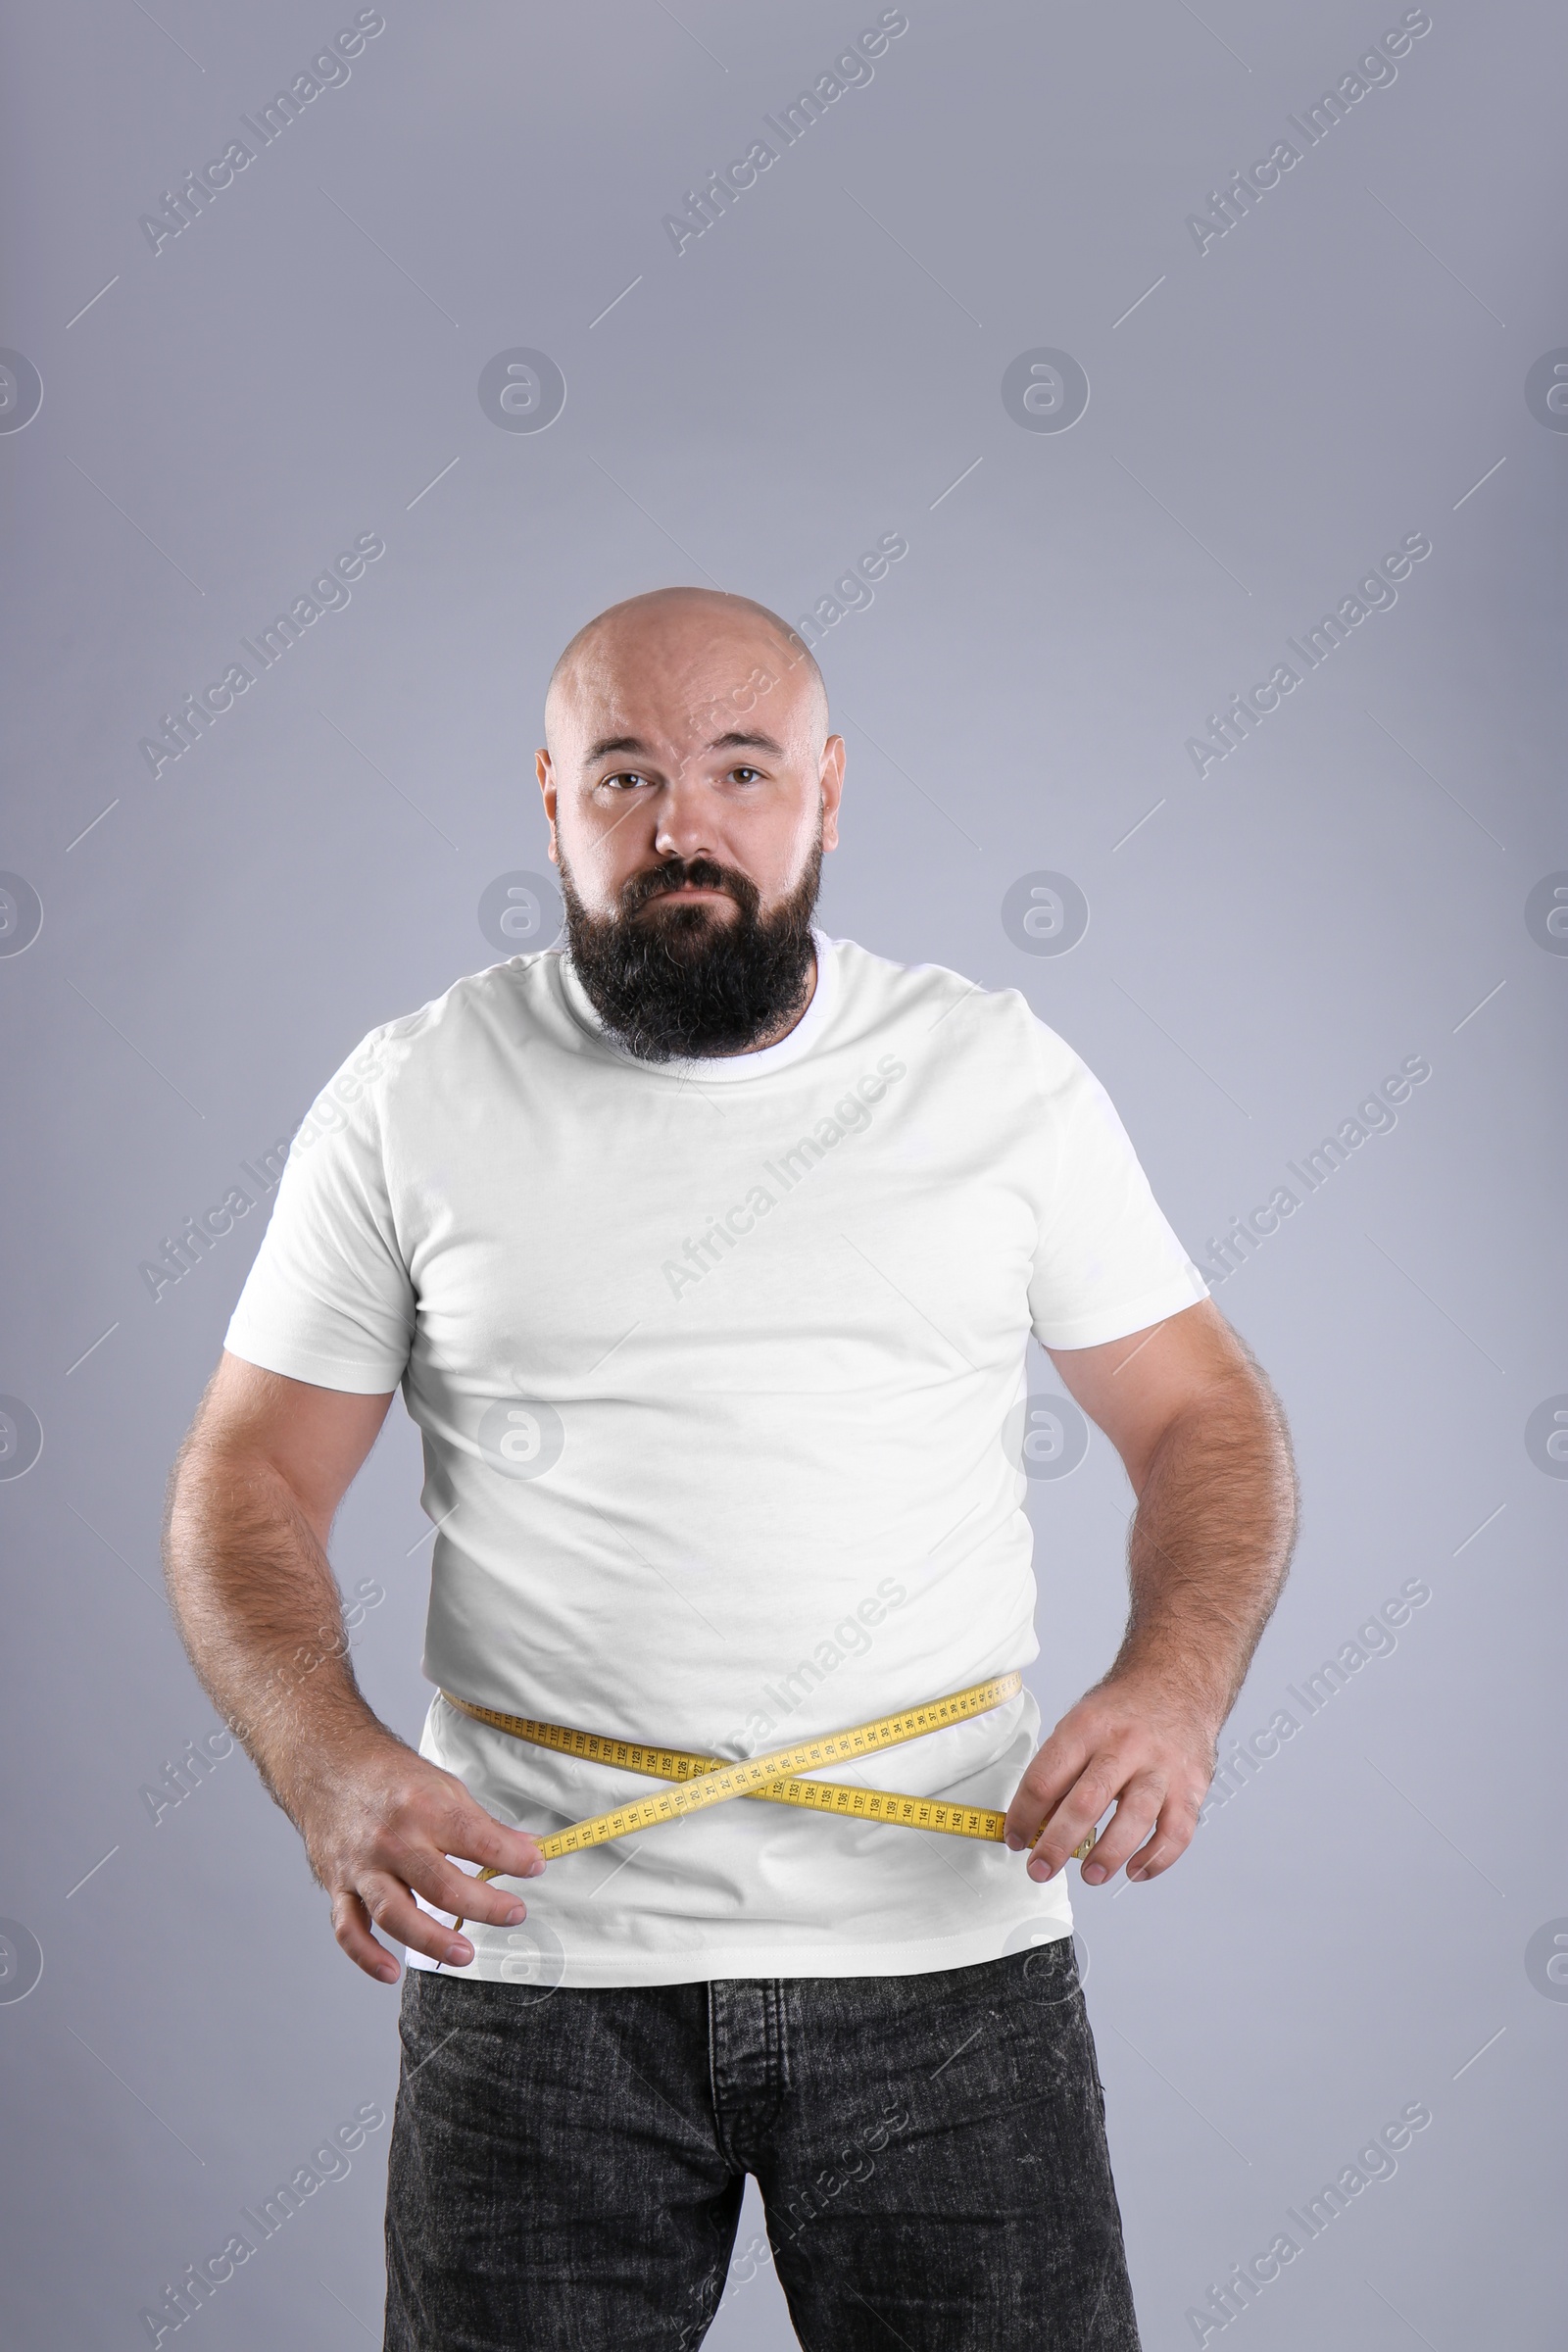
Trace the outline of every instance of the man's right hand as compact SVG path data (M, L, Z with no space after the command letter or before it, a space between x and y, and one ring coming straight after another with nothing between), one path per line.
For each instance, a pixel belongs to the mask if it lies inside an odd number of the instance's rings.
M310 1791L292 1806L315 1876L330 1896L334 1934L341 1947L364 1972L385 1983L398 1980L398 1963L371 1932L371 1922L391 1937L440 1963L463 1967L474 1958L474 1946L417 1906L414 1892L452 1916L510 1928L525 1918L525 1907L516 1897L453 1867L450 1854L514 1878L535 1876L546 1867L534 1838L500 1824L477 1803L457 1777L419 1756L390 1733L368 1735L335 1751Z
M466 1967L475 1948L416 1904L415 1893L453 1917L511 1927L526 1916L518 1898L453 1867L449 1854L513 1877L534 1877L545 1866L535 1839L491 1818L456 1777L419 1756L373 1716L358 1689L326 1545L338 1505L374 1443L395 1391L371 1395L322 1388L265 1370L225 1351L180 1454L171 1492L165 1542L166 1572L177 1625L204 1686L253 1756L270 1790L301 1832L315 1877L330 1895L336 1940L366 1974L395 1983L399 1966L370 1927L439 1963Z

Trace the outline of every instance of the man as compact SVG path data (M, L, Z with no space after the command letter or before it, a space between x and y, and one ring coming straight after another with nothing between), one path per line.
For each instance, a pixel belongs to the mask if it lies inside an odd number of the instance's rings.
M844 759L814 661L783 622L747 599L683 588L631 599L579 631L553 673L537 770L566 911L566 951L514 956L369 1036L303 1130L171 1492L170 1590L195 1667L301 1834L344 1951L373 1978L399 1974L375 1929L408 1948L387 2218L387 2346L395 2352L697 2345L722 2292L747 2172L759 2179L776 2269L802 2342L825 2352L1137 2345L1099 2081L1073 1959L1064 1863L1108 1812L1084 1879L1156 1878L1190 1842L1223 1723L1286 1570L1295 1499L1287 1438L1271 1394L1162 1218L1104 1091L1015 992L989 994L939 966L899 967L812 926L821 855L836 846ZM1045 1741L1027 1691L829 1777L1006 1813L1005 1843L743 1798L542 1862L538 1838L662 1788L659 1781L500 1729L467 1708L734 1761L906 1710L1025 1666L1038 1652L1020 1445L1030 1332L1121 1455L1136 1493L1129 1627L1115 1663ZM367 1708L347 1660L327 1535L399 1385L425 1443L424 1507L437 1529L423 1667L437 1686L417 1755Z

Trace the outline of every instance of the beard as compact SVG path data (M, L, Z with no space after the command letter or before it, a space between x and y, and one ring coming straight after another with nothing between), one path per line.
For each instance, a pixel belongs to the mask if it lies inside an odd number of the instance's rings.
M649 1061L734 1054L748 1050L802 1009L812 972L811 918L820 887L821 827L796 889L764 915L757 887L744 873L705 858L673 859L632 876L622 887L616 913L592 915L579 898L564 854L559 858L570 963L600 1017L628 1051ZM738 911L727 917L710 904L657 906L682 883L728 892Z

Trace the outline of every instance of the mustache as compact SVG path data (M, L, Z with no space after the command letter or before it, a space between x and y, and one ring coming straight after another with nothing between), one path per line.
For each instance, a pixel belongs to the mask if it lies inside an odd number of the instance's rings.
M710 858L700 857L690 859L672 858L629 878L619 893L622 916L631 916L660 896L668 895L686 885L724 892L737 902L744 917L755 917L760 904L760 894L756 884L738 869L727 867Z

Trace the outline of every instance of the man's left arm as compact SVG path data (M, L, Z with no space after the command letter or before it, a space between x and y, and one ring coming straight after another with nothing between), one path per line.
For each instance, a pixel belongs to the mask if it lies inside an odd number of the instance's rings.
M1069 1393L1117 1447L1138 1499L1129 1544L1130 1613L1123 1642L1107 1674L1063 1717L1025 1773L1006 1815L1006 1843L1034 1847L1028 1873L1051 1878L1112 1805L1116 1809L1082 1872L1086 1884L1101 1885L1126 1863L1129 1880L1145 1881L1166 1870L1189 1844L1213 1773L1217 1739L1284 1582L1295 1535L1297 1489L1288 1432L1277 1397L1250 1352L1210 1300L1202 1300L1149 1330L1095 1348L1049 1350Z

